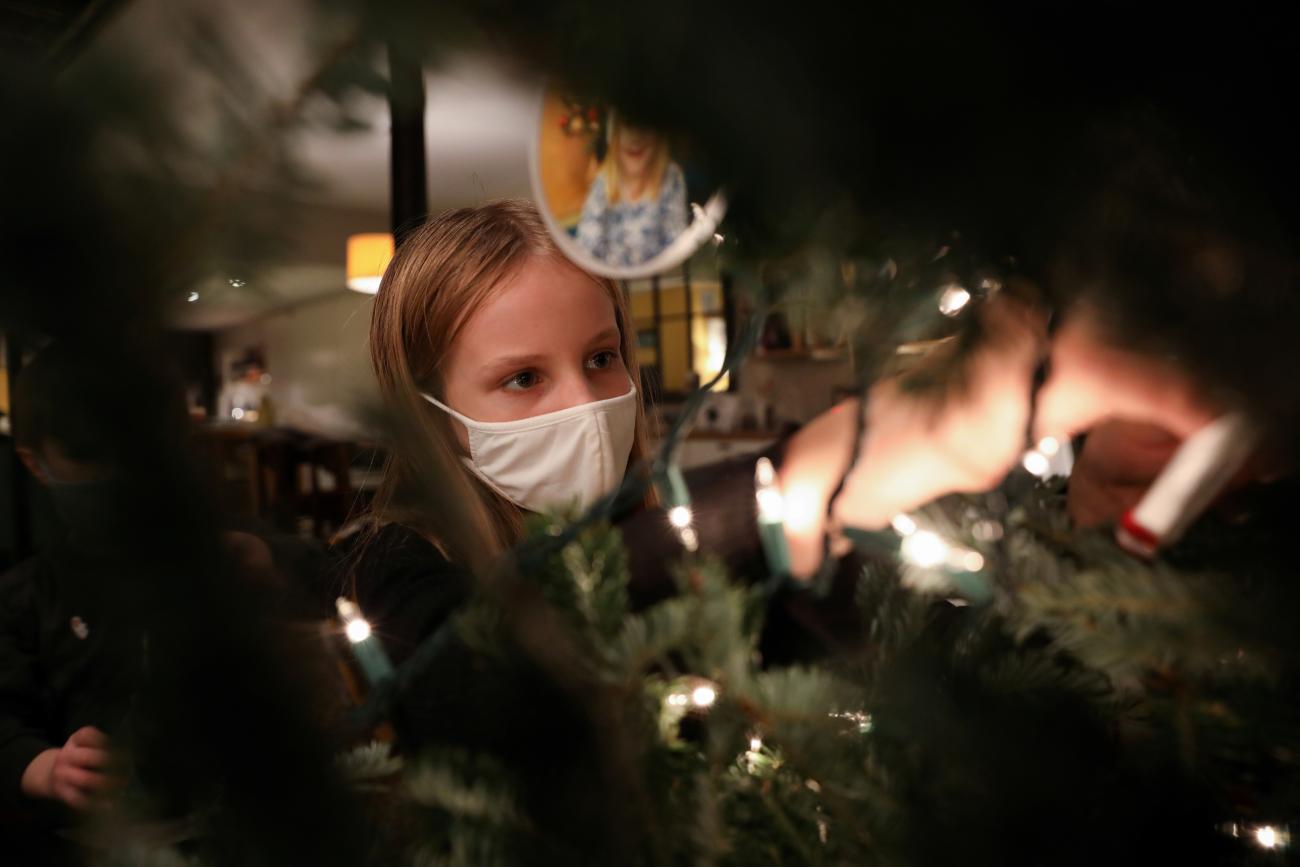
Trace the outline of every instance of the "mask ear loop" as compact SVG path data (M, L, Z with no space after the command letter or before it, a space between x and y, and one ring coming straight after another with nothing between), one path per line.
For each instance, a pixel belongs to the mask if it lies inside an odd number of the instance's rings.
M422 391L418 393L422 399L439 409L451 417L457 419L461 418L461 414L458 413L449 406L443 403L428 392Z
M454 410L434 397L431 392L419 391L419 395L423 400L442 412L443 417L449 428L451 434L450 438L455 456L464 464L469 467L474 476L484 482L498 495L510 499L475 470L473 466L473 455L467 444L463 445L451 426L453 422L460 422L462 416ZM466 441L468 442L469 428L462 423L466 430Z

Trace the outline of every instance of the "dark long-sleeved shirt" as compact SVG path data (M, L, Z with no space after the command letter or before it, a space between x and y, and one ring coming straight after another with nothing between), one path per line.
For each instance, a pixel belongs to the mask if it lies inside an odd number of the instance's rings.
M29 559L0 579L0 805L11 807L21 802L21 776L32 759L46 749L62 746L71 734L85 725L111 732L125 715L143 651L139 631L131 629L114 609L113 589L115 570L106 561L63 550Z

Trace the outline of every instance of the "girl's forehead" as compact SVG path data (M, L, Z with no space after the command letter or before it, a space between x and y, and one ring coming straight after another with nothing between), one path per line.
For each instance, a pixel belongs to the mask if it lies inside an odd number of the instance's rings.
M525 340L535 345L578 336L583 332L597 332L616 322L614 303L605 287L569 263L549 257L534 257L503 281L470 316L461 330L457 342L467 341L490 351L509 348L505 344Z
M534 256L504 279L485 305L502 302L513 307L530 307L569 306L576 312L593 309L612 311L612 302L604 286L567 260L557 256Z

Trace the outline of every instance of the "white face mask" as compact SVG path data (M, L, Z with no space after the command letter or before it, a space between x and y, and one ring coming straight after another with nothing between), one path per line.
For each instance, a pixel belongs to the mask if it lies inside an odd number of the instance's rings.
M515 421L501 422L482 422L470 419L425 393L421 396L462 423L468 431L470 457L464 459L467 466L492 489L526 510L538 511L575 502L585 509L601 496L615 489L623 479L635 434L637 395L634 385L625 394Z

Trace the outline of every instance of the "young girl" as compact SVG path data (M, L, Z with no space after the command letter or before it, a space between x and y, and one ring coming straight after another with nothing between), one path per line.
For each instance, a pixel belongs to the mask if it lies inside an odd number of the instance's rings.
M687 228L688 222L685 180L680 167L671 159L667 143L655 132L627 125L611 117L608 153L590 189L577 226L577 241L601 261L618 266L635 266L648 261L671 244Z

